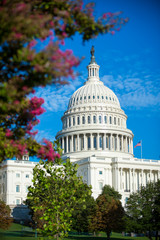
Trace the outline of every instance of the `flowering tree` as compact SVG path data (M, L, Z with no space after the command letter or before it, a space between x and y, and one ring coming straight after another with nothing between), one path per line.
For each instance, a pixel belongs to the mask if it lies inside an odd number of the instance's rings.
M30 185L26 203L31 210L32 215L32 219L37 223L38 231L44 236L51 236L57 239L61 239L66 236L71 229L72 219L72 215L76 206L81 206L82 210L86 205L86 201L91 195L91 188L87 184L83 183L82 178L77 176L77 165L72 164L68 158L64 164L61 158L55 156L55 161L40 161L40 164L37 164L33 172L33 186ZM57 151L61 154L61 150L58 147Z
M61 51L61 46L65 44L65 39L71 37L77 32L82 36L83 42L97 36L99 34L109 33L114 34L115 30L119 30L122 25L128 20L119 17L120 13L106 13L101 17L96 20L93 15L93 4L83 5L83 1L78 0L3 0L0 3L0 96L0 161L16 156L20 157L27 152L32 156L38 153L43 155L45 159L48 159L45 150L51 148L50 142L46 141L43 146L36 142L34 138L37 132L32 129L39 123L37 117L45 111L42 106L44 100L35 96L31 98L27 98L30 94L34 94L37 87L44 87L49 84L62 85L68 83L68 77L74 78L73 68L79 64L80 60L73 55L72 50ZM47 39L48 44L41 50L37 50L38 44ZM55 155L54 151L49 155L54 161Z

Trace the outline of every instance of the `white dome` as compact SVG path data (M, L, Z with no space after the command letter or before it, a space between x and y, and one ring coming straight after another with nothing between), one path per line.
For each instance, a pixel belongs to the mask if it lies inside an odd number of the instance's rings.
M106 106L112 106L116 108L120 108L120 104L118 99L117 97L112 90L105 86L104 85L101 81L97 80L97 82L95 82L87 81L85 85L79 88L72 96L69 101L68 108L68 110L74 107L76 107L84 105L100 105L102 104Z

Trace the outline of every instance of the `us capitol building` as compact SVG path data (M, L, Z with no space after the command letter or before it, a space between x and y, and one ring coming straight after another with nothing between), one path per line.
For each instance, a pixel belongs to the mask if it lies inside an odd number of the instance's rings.
M77 90L70 98L67 110L62 117L63 129L57 133L56 138L60 141L63 152L62 159L70 158L71 162L79 164L78 173L88 185L92 185L93 198L97 198L105 184L110 185L122 195L122 201L123 207L131 193L139 190L141 185L145 185L150 181L157 181L160 177L160 161L156 160L150 160L134 158L133 151L133 132L126 127L127 116L121 108L117 97L112 90L105 86L99 78L99 70L100 66L95 62L94 49L92 46L91 53L91 63L87 66L88 72L88 78L84 85ZM21 205L27 196L27 188L31 183L32 177L32 170L36 163L29 160L25 155L22 160L9 160L5 161L1 164L0 175L0 199L4 200L13 209Z

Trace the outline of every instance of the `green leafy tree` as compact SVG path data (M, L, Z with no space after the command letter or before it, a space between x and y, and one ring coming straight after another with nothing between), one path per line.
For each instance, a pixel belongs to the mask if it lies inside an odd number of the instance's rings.
M38 116L45 111L42 106L44 100L35 96L29 98L35 91L39 87L44 87L52 84L60 86L68 83L68 77L75 77L73 69L79 64L80 60L74 56L73 52L69 48L62 52L62 47L65 43L65 39L73 37L77 32L82 36L83 42L97 36L99 34L109 33L114 34L114 30L119 30L127 20L119 17L120 13L107 13L95 20L93 13L93 4L91 3L84 6L82 0L1 0L0 3L0 140L0 162L7 158L20 157L27 152L32 156L39 154L45 148L50 146L49 142L42 144L36 142L34 137L37 133L33 127L39 123ZM43 154L46 160L52 160L56 157L54 151L51 157L48 159L47 154ZM39 48L40 42L44 42L44 48Z
M118 200L122 199L121 198L121 194L119 194L119 192L114 189L114 188L109 185L104 185L103 189L102 190L102 194L104 195L108 198L109 197L113 197L113 199Z
M86 204L85 208L81 205L83 204L76 204L76 205L73 212L72 217L72 229L75 230L80 233L81 232L87 232L89 231L89 227L91 223L91 216L94 215L96 206L96 202L93 197L89 195L86 199Z
M0 228L3 229L8 229L10 226L12 222L12 219L10 215L11 211L9 206L4 203L4 202L0 200Z
M91 226L90 224L90 229L95 232L102 231L106 232L107 238L108 239L110 239L110 235L112 231L122 231L124 227L124 219L123 221L124 215L124 210L120 201L121 200L117 200L110 196L110 197L105 196L107 195L101 194L96 200L97 206L96 204L96 209L95 213L92 217Z
M61 239L66 236L67 236L67 232L71 229L72 220L72 216L74 209L77 204L80 204L82 208L85 207L85 203L87 198L91 195L91 188L87 184L83 183L82 178L77 176L77 170L78 166L71 163L68 158L63 164L61 158L56 158L54 163L47 161L40 161L40 164L36 165L33 172L33 186L29 187L29 191L27 197L27 203L34 214L34 217L39 217L40 221L38 221L38 229L41 234L45 236L53 236L57 239Z
M158 231L160 228L160 180L157 180L159 181L155 183L151 182L146 185L146 187L142 186L139 192L131 194L126 204L126 226L127 231L131 231L139 233L140 232L148 232L148 238L152 240L152 231L156 231L156 240L158 237Z

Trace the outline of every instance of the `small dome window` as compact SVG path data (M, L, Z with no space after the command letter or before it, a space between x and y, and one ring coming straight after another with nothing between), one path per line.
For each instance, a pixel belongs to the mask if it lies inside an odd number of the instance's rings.
M77 120L77 124L80 125L80 117L78 115Z
M88 99L90 99L90 96L88 96Z
M91 122L91 119L89 115L88 117L88 124L92 123Z
M82 97L80 97L80 100L82 100Z
M96 116L93 116L93 122L95 125L96 121Z
M96 97L99 99L99 96Z
M77 100L78 102L78 97Z
M114 102L114 97L113 100Z
M93 96L93 99L95 99L95 96Z
M112 117L110 115L109 122L111 125L112 123Z
M108 98L111 100L111 97Z
M101 125L102 121L102 118L100 114L99 118L99 122Z
M86 96L84 96L84 99L86 99Z
M107 123L107 116L104 116L104 122Z
M102 99L104 99L104 96L102 96Z
M106 95L106 100L108 100L108 97Z
M85 116L83 116L82 119L82 124L85 124Z

